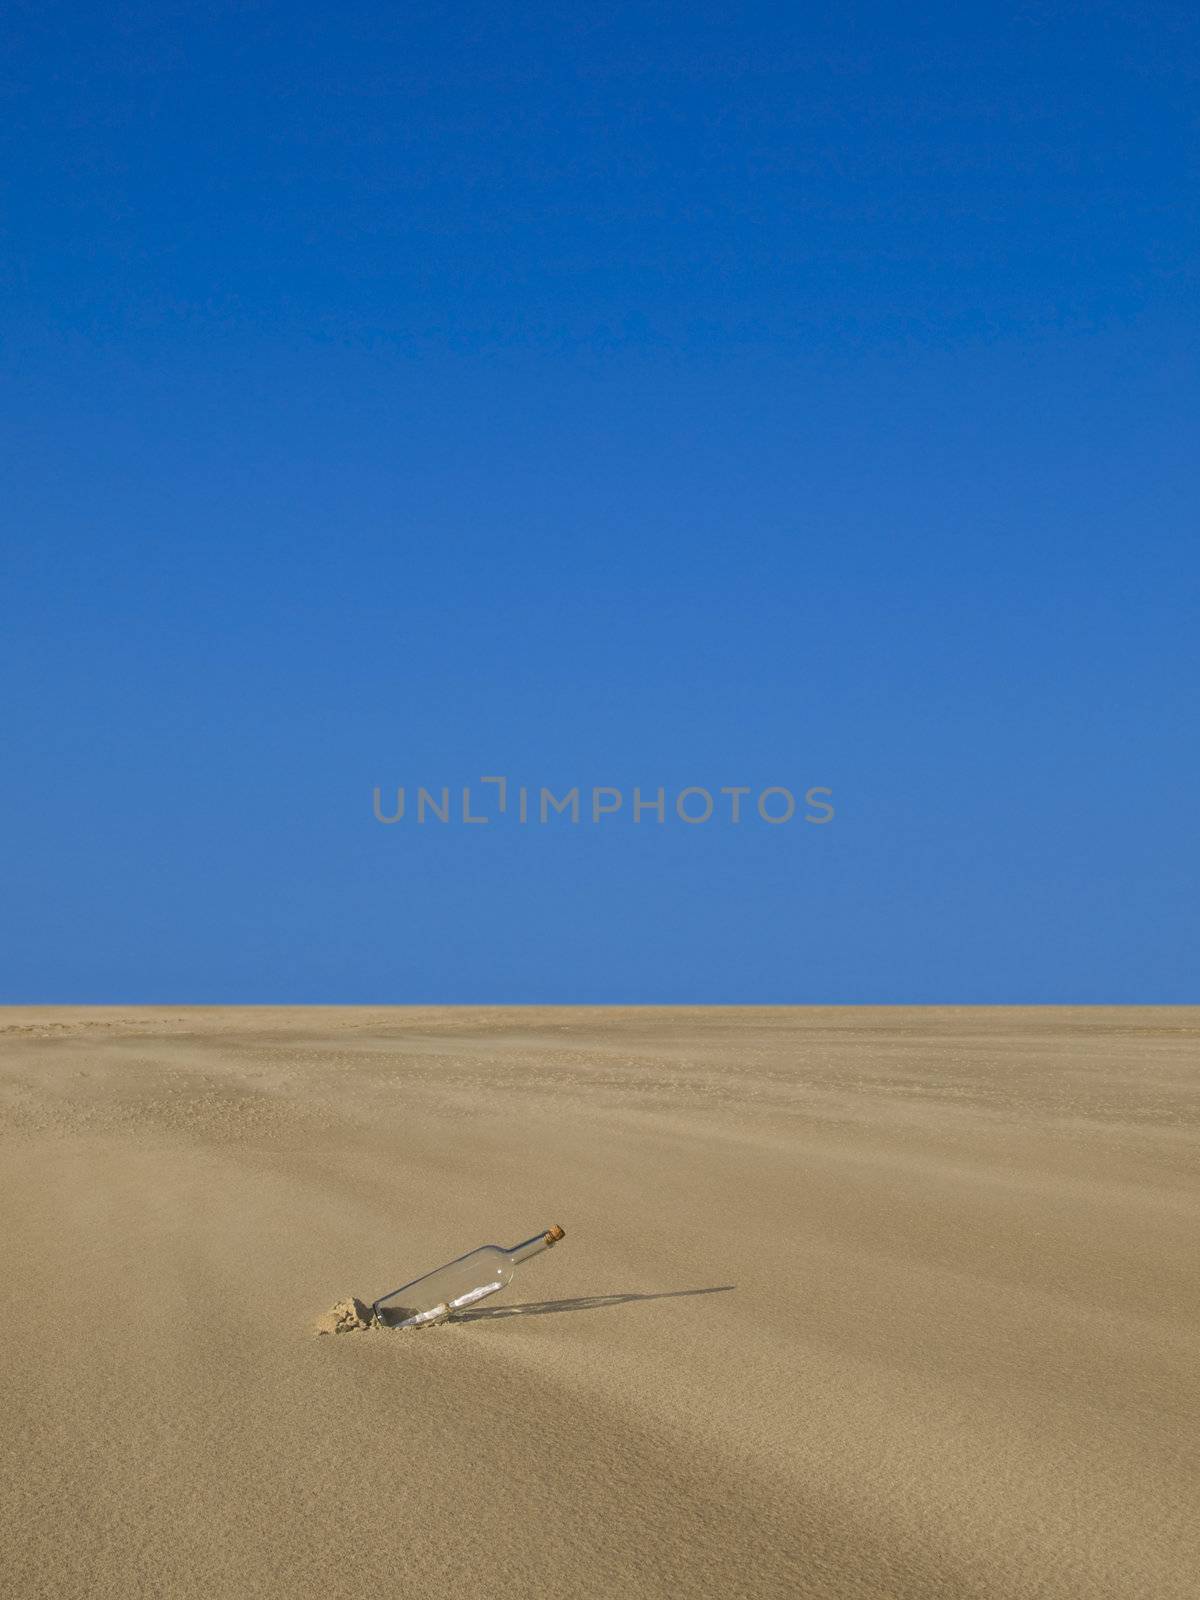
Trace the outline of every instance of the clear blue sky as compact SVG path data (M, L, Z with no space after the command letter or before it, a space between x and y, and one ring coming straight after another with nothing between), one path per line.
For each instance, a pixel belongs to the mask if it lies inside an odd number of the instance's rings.
M3 253L0 999L8 1001L1200 1001L1198 487L1197 30L1186 5L537 7L159 3L106 8L19 5L9 14L1 116L8 179ZM377 824L371 788L462 786L486 773L548 787L827 786L837 809L832 824L685 823Z

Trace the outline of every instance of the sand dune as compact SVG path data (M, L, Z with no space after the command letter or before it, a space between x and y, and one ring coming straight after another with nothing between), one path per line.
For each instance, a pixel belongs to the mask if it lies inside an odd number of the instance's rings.
M0 1011L0 1310L5 1425L0 1466L0 1592L22 1597L427 1595L721 1597L1191 1600L1200 1570L1197 1328L1200 1300L1200 1010L78 1009ZM372 1298L476 1244L514 1241L561 1220L567 1240L522 1268L507 1293L440 1329L314 1338L316 1319L345 1296Z

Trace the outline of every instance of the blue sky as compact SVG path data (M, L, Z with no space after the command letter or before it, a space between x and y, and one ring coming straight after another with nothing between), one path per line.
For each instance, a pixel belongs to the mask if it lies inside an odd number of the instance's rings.
M610 6L586 15L465 5L442 17L362 6L164 4L111 9L17 7L2 90L5 158L2 421L0 1001L1166 1002L1198 1000L1198 739L1196 24L1184 6L999 8ZM380 826L371 789L460 786L496 772L536 788L829 787L837 813L829 826L654 822Z

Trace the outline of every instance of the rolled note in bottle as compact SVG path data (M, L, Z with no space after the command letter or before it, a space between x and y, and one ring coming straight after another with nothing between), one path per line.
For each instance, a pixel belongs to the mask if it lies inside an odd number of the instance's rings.
M517 1266L552 1246L564 1237L564 1229L555 1225L520 1244L509 1247L484 1245L376 1300L372 1307L375 1320L382 1325L394 1328L414 1328L441 1322L506 1287L511 1281Z

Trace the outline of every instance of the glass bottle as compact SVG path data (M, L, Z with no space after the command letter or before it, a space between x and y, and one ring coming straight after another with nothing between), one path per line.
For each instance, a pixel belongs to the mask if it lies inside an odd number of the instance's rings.
M375 1322L390 1328L412 1328L445 1321L455 1313L506 1287L510 1282L518 1265L552 1246L564 1237L564 1229L556 1225L511 1248L486 1244L378 1299L372 1305Z

